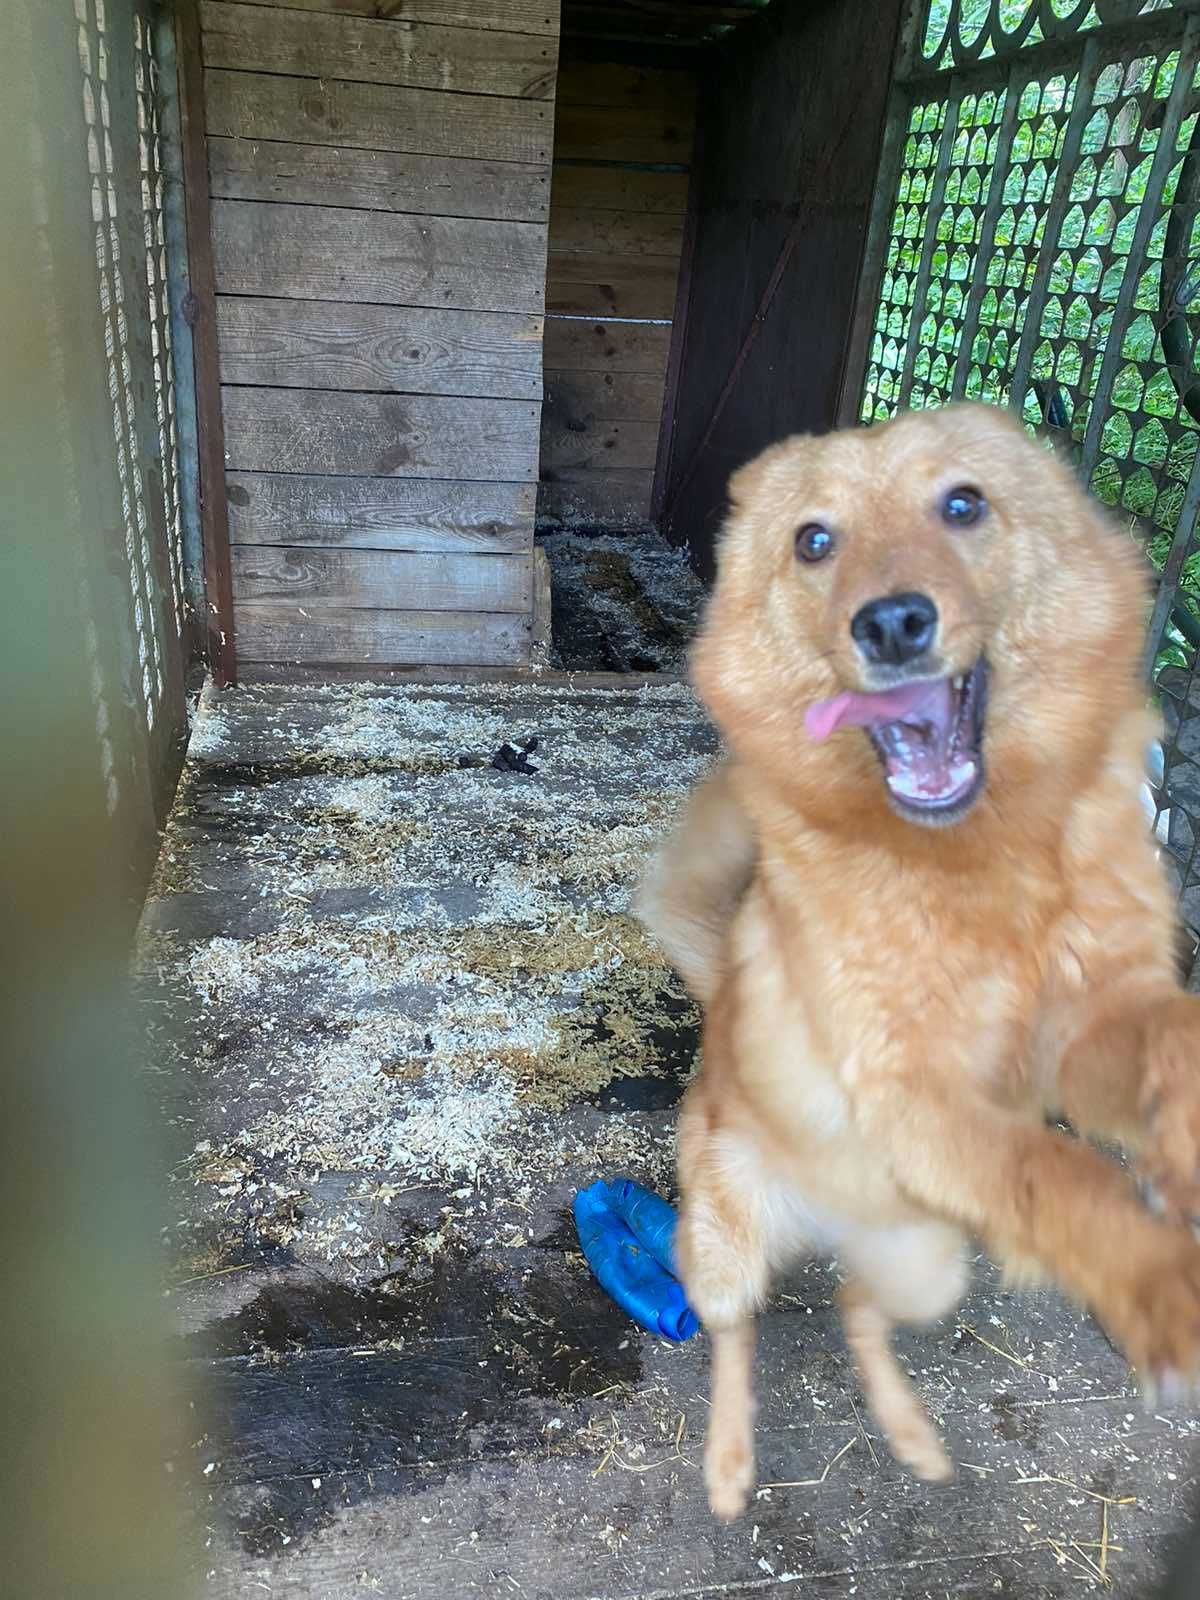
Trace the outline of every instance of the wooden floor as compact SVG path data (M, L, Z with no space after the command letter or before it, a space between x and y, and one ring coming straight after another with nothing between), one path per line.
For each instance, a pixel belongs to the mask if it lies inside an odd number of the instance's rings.
M894 1467L862 1406L831 1307L832 1271L816 1264L783 1284L760 1328L760 1487L745 1518L726 1529L708 1515L699 1472L709 1357L703 1337L676 1348L639 1333L595 1287L579 1257L567 1207L577 1185L625 1172L670 1191L673 1106L693 1065L698 1019L679 986L623 913L635 865L715 746L686 688L667 684L630 691L551 687L242 689L204 703L143 932L142 967L175 1151L172 1271L182 1353L198 1383L194 1464L211 1596L653 1600L657 1597L860 1595L866 1600L1046 1600L1090 1591L1143 1595L1193 1491L1197 1444L1191 1420L1145 1411L1098 1328L1052 1295L1013 1296L983 1267L958 1319L904 1343L903 1354L948 1437L959 1471L952 1485L929 1489Z

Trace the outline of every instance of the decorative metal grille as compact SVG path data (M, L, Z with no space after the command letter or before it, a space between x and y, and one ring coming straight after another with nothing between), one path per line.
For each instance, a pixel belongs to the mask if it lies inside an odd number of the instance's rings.
M1147 664L1167 724L1164 747L1153 752L1147 802L1190 929L1200 933L1200 451L1200 0L914 0L906 21L895 87L900 133L880 182L894 199L868 260L878 284L860 415L865 422L964 396L1012 406L1072 456L1093 492L1119 513L1160 577L1148 631Z

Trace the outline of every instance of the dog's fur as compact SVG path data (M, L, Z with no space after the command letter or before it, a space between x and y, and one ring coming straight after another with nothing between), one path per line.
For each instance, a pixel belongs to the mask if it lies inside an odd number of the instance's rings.
M732 752L694 799L641 888L639 910L706 1008L702 1072L686 1096L679 1130L680 1266L690 1298L712 1338L713 1392L706 1474L713 1509L735 1516L752 1486L752 1317L776 1268L808 1252L833 1251L842 1265L845 1331L873 1411L899 1459L930 1479L951 1473L946 1451L890 1349L892 1325L941 1318L965 1291L965 1241L976 1234L1010 1272L1048 1277L1094 1310L1149 1383L1180 1385L1200 1367L1200 1250L1185 1227L1150 1215L1122 1167L1046 1122L1056 1112L1082 1133L1123 1141L1179 1209L1197 1209L1200 1157L1200 1001L1180 992L1172 967L1172 905L1138 799L1146 747L1155 731L1138 673L1147 598L1141 565L1128 539L1082 492L1068 471L1003 413L965 404L819 439L790 438L735 475L715 589L693 658L693 679ZM941 619L932 657L939 672L961 673L985 653L991 668L984 792L964 819L936 829L895 814L866 733L847 727L820 744L805 735L805 709L842 689L871 689L848 620L871 596L921 590L936 601ZM978 527L948 528L937 514L941 496L960 483L982 490L990 509ZM814 520L837 530L836 552L815 566L796 560L795 530Z

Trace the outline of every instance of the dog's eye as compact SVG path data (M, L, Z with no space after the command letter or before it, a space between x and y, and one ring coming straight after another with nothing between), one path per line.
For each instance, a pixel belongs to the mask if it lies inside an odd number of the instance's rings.
M832 552L835 542L832 532L824 525L813 523L802 526L795 535L795 551L798 558L809 563L814 563L822 560Z
M987 503L980 491L968 486L958 486L948 492L941 503L941 514L944 521L954 527L969 527L979 522L986 513Z

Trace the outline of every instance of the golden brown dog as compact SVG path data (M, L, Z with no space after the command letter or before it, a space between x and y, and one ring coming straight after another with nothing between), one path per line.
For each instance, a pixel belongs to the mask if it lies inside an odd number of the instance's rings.
M844 1328L872 1408L898 1457L926 1478L949 1475L949 1457L890 1349L893 1324L942 1317L965 1291L965 1239L976 1234L1010 1271L1047 1276L1094 1310L1148 1382L1179 1387L1200 1370L1200 1249L1185 1228L1149 1215L1122 1167L1045 1123L1061 1112L1079 1131L1124 1141L1177 1207L1195 1210L1200 1196L1200 1002L1179 991L1172 967L1172 906L1138 802L1145 752L1154 731L1138 672L1146 594L1135 550L1050 455L1004 413L968 404L823 438L785 440L734 476L717 583L693 659L694 680L733 753L694 799L642 887L639 909L706 1007L702 1073L686 1097L679 1132L681 1272L712 1341L713 1399L705 1473L714 1510L735 1516L752 1486L752 1317L775 1268L809 1251L835 1252L844 1271Z

